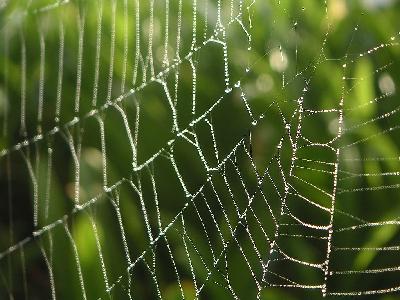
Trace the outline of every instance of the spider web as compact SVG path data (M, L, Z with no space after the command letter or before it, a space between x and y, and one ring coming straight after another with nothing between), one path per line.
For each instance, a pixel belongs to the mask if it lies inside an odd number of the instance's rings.
M130 1L126 0L66 1L27 1L22 4L2 2L2 67L0 92L2 125L1 176L2 237L0 253L1 295L13 299L42 297L67 298L72 294L82 299L103 298L263 298L276 288L286 291L290 288L323 296L357 296L395 292L400 289L397 273L400 269L397 203L399 183L398 122L395 82L391 74L397 69L398 31L379 43L364 42L363 21L371 11L359 15L342 47L333 44L338 7L345 1L304 1L292 7L282 1L224 0L215 1L201 0ZM302 43L314 25L322 28L314 44ZM291 24L280 24L279 14L290 16ZM265 31L264 41L257 40L260 31ZM322 87L328 89L324 96L316 91ZM366 9L374 5L365 0Z

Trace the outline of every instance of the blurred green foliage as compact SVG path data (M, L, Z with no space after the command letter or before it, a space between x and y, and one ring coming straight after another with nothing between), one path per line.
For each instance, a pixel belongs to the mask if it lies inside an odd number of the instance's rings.
M256 278L262 286L262 264L276 257L269 250L277 226L268 211L263 194L276 215L280 214L285 182L289 175L298 120L299 98L304 102L304 118L297 156L335 163L334 153L322 147L306 148L307 140L326 144L338 135L339 124L337 111L343 98L345 132L333 145L341 149L340 167L333 225L335 229L358 225L356 217L372 222L397 219L399 214L399 176L381 175L400 171L398 115L394 112L389 119L378 117L398 107L399 66L398 25L399 1L304 0L300 1L219 1L197 0L195 36L192 0L145 1L60 1L36 0L32 1L0 1L0 93L1 149L14 149L0 157L0 252L28 237L35 236L0 258L0 298L29 299L51 298L51 279L58 299L82 299L80 271L84 280L87 298L127 299L129 289L135 299L162 299L193 299L202 285L201 299L257 298ZM400 263L397 251L382 252L362 250L332 253L329 267L333 270L359 270L389 267ZM333 247L385 247L399 242L398 225L369 228L365 231L333 232ZM340 292L398 287L398 270L369 276L347 275L329 277L328 290ZM327 244L294 237L285 239L283 234L276 240L280 248L303 261L326 261ZM305 161L294 173L305 181L330 192L334 182L331 167ZM286 274L297 284L322 285L325 275L321 270L277 262L271 272ZM260 299L318 299L322 297L321 289L265 287L260 293ZM287 197L291 209L307 223L328 224L330 215ZM292 187L319 205L330 208L332 199L303 182L293 180ZM221 7L220 21L226 30L227 61L220 42L224 34L214 31L218 23L218 3ZM33 227L34 192L38 194L38 227ZM248 205L259 219L250 216L239 220L237 210L243 213ZM39 104L42 74L44 79L42 113ZM100 53L96 52L100 15L101 19ZM79 160L79 184L76 188L77 170L74 154ZM61 29L64 37L63 53L59 53ZM12 147L26 139L31 142L18 149ZM382 299L398 299L397 294L378 296ZM267 272L267 281L282 280ZM388 158L384 160L358 160L364 157ZM168 232L160 236L159 221ZM82 58L79 49L80 32L82 39ZM26 127L22 125L21 117L25 112ZM159 237L154 245L148 236ZM233 239L229 227L237 228ZM180 134L185 129L197 135ZM354 174L381 174L363 177ZM134 167L147 163L140 171ZM120 221L125 229L122 239ZM75 251L79 253L78 271ZM358 193L345 192L360 188ZM230 181L229 191L224 180Z

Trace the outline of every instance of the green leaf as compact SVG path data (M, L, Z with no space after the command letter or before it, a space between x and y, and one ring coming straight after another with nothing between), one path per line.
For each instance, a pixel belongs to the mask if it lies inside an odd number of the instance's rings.
M354 107L362 106L362 109L357 109L355 114L353 114L355 118L360 119L364 119L372 117L376 110L376 102L368 103L375 98L374 79L374 69L369 59L363 58L358 61L355 68L354 73L355 82L353 95L352 99L353 103L349 104Z

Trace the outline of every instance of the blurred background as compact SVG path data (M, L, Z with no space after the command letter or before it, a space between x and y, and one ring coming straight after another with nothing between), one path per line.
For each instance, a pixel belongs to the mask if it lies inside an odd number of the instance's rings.
M353 296L398 300L400 261L400 192L399 78L400 2L395 0L212 0L19 0L0 0L0 299L196 299L314 299Z

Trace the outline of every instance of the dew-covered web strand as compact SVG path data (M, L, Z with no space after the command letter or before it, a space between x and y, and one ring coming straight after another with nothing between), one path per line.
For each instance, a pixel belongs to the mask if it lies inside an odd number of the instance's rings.
M66 136L63 134L68 142L69 147L70 145L72 155L74 159L75 169L75 193L74 200L75 198L75 203L79 203L79 185L78 187L79 179L79 165L80 145L80 141L78 141L78 145L75 145L71 133L66 126ZM59 74L62 74L63 40L63 28L60 24L60 61ZM79 17L78 21L80 30L79 39L79 61L81 60L80 57L82 56L81 51L83 40L83 28L81 23L81 19ZM76 102L75 110L78 110L79 91L80 79L80 69L78 66L77 77L77 85ZM35 184L36 180L32 171L30 172L35 188L38 184ZM51 157L49 157L49 170L51 170ZM58 95L60 95L61 88L59 84L58 90ZM29 168L30 163L28 159L28 169L32 170L32 168ZM38 139L34 139L32 143L36 143ZM51 148L49 148L49 153L51 153ZM36 208L37 206L35 204L35 211L37 210ZM106 179L104 179L105 184L106 186ZM63 77L59 75L59 79ZM102 123L100 121L100 128L101 126ZM26 146L27 143L22 143ZM59 80L59 83L62 82ZM57 106L60 107L60 104ZM58 130L53 131L57 132Z
M123 101L125 101L131 96L145 89L150 84L158 81L161 85L165 85L164 76L170 72L178 69L183 62L190 59L205 46L211 43L217 43L224 45L226 44L214 38L222 31L226 31L222 28L216 28L213 33L202 45L197 47L192 51L190 51L182 58L177 59L173 64L159 72L157 75L150 78L137 87L131 89L127 92L118 96L99 107L94 109L80 117L76 116L71 120L63 124L62 126L58 125L60 109L61 109L61 96L63 72L63 62L64 44L64 31L64 27L61 22L60 29L60 49L59 53L60 59L57 94L57 107L59 108L56 112L56 125L50 130L44 133L38 134L31 138L27 137L25 122L26 83L26 67L25 50L25 40L21 34L22 54L21 93L21 136L26 138L23 141L0 151L0 159L12 152L28 146L42 140L46 137L56 135L64 129L71 128L85 119L90 118L103 112ZM75 100L75 112L79 112L79 101L80 89L77 84ZM80 22L79 50L83 45L83 34L82 21L78 17L78 25ZM77 83L81 81L80 77L81 71L77 70ZM109 81L108 85L110 89L112 78L109 74ZM232 87L227 87L226 92L229 93L232 91ZM225 72L225 81L228 81L229 75ZM224 66L226 67L228 63L225 58ZM83 50L80 50L79 58L81 57ZM240 12L237 17L241 16L243 12ZM230 26L235 20L227 25ZM201 120L201 117L196 120Z
M309 89L309 83L312 77L307 79L301 96L297 100L298 106L293 116L296 120L297 126L293 128L290 123L285 122L285 128L290 139L292 150L292 154L288 177L284 175L280 155L278 161L285 188L283 196L280 196L281 204L280 215L277 222L277 227L275 231L274 240L271 245L269 257L272 257L273 253L276 252L281 253L285 258L307 266L314 266L322 269L323 264L316 265L306 262L302 262L286 255L279 247L276 242L280 235L281 220L287 213L288 208L286 204L286 199L290 193L291 185L289 181L292 176L303 181L303 179L299 178L293 174L297 158L297 154L298 144L301 140L302 136L302 126L304 110L304 101L307 96L307 93ZM321 63L324 57L324 46L328 36L328 31L327 31L320 53L317 57L315 66ZM293 215L289 213L297 222L308 227L319 229L329 229L327 228L304 223L298 219ZM269 265L272 258L268 258L264 264L264 270L263 281L266 281L266 273L269 273ZM279 153L281 152L282 144L282 139L277 146ZM282 74L282 84L285 88L285 78ZM294 139L291 138L291 130L293 130L295 134ZM311 68L315 71L316 68L311 64ZM324 288L320 284L317 288ZM278 277L285 279L286 278L280 275ZM320 189L312 184L311 185L315 188ZM312 203L314 201L306 199ZM294 75L298 76L299 72ZM295 287L298 284L294 284ZM294 283L289 280L289 282Z
M195 118L197 97L196 74L198 63L194 54L208 43L218 44L223 49L225 91L227 95L238 89L247 112L252 120L251 130L265 115L258 116L253 113L240 81L231 86L228 58L227 27L236 20L244 30L249 42L248 51L252 50L250 29L243 25L241 0L238 17L233 17L234 1L230 5L231 23L223 25L221 19L221 1L217 2L217 22L216 29L211 37L207 39L207 27L204 29L204 44L199 47L197 32L197 11L201 8L195 0L192 4L192 40L190 52L182 59L180 52L182 17L182 0L178 5L177 51L171 65L168 56L169 1L166 1L163 71L155 75L153 54L154 14L154 1L150 1L149 37L147 47L148 54L143 58L139 51L140 22L139 11L139 1L135 1L136 47L132 82L136 83L139 65L143 65L143 80L139 87L125 92L126 69L128 49L127 38L128 15L126 1L122 3L124 12L124 62L121 95L111 100L115 52L115 29L117 1L112 1L111 18L111 49L106 104L97 108L99 74L99 60L102 43L102 6L98 7L95 74L92 103L93 111L82 117L76 116L73 120L42 135L40 127L44 105L45 71L44 63L46 51L44 36L40 33L40 74L38 96L38 136L2 151L2 157L8 157L11 151L21 151L26 164L33 187L34 211L34 225L38 226L38 177L29 149L31 145L36 145L35 164L40 163L37 145L40 140L61 132L72 154L74 167L74 211L49 225L36 228L32 238L28 237L0 254L0 260L19 249L24 260L24 245L32 239L43 238L44 233L51 233L56 226L63 224L74 254L82 295L86 299L86 289L77 246L66 222L69 217L83 210L88 210L94 234L106 292L108 294L123 277L128 277L129 284L136 265L140 262L144 263L151 275L160 298L161 292L156 273L155 245L161 240L165 241L182 298L184 294L176 259L166 234L171 228L180 233L196 291L196 296L200 295L218 263L224 259L228 271L226 252L231 245L237 246L256 284L258 294L265 286L264 278L258 278L236 235L239 228L243 225L265 273L273 274L288 283L282 286L321 289L323 294L346 295L374 294L394 291L399 288L354 292L330 292L326 283L330 273L349 275L358 271L330 271L329 264L331 251L358 251L363 248L372 251L396 251L396 247L375 247L367 248L347 247L335 248L333 233L365 227L375 227L398 223L394 221L380 222L368 222L358 217L337 209L335 203L338 194L346 192L366 191L376 189L398 188L398 185L343 190L338 187L340 182L355 176L398 176L398 172L366 173L359 174L339 169L340 150L344 149L398 129L394 127L341 147L334 145L344 133L397 114L398 108L348 128L344 128L344 102L348 92L344 87L344 80L358 80L344 76L342 95L338 107L319 111L307 109L305 105L310 78L306 80L302 96L297 99L298 107L291 120L283 122L285 137L290 139L293 153L288 177L283 171L281 157L282 140L277 144L277 153L272 159L277 161L285 187L284 195L276 191L281 201L280 216L275 216L268 203L267 196L263 195L275 224L279 224L274 237L270 237L265 233L266 242L271 246L271 251L278 251L286 260L323 270L325 277L322 285L304 285L272 271L268 267L270 259L265 262L255 243L250 230L244 225L247 214L257 217L252 207L254 196L247 189L241 172L235 164L237 153L242 147L251 161L253 169L260 181L256 192L264 193L259 185L266 179L273 181L267 168L264 174L259 174L243 138L238 141L228 155L222 157L218 150L211 111L223 100L225 95L213 100L213 105L199 117ZM138 165L137 158L138 122L132 135L125 111L120 105L124 99L144 89L150 82L157 82L162 86L172 113L174 138L142 164ZM110 108L115 108L123 119L129 145L132 151L133 173L149 169L157 213L158 235L154 236L149 221L149 217L140 181L137 185L132 179L122 178L111 186L108 181L104 123L101 112L105 112ZM222 176L230 193L238 218L235 224L230 220L210 174L202 186L195 193L189 191L176 163L174 155L174 143L180 137L196 149L208 173L223 170L227 164L233 164L248 201L245 209L240 212L224 172ZM83 204L79 193L80 177L81 133L75 127L81 120L95 116L99 126L102 153L103 193ZM96 222L89 209L105 195L112 203L118 220L127 263L126 272L114 282L109 281ZM279 236L285 235L278 230L287 225L304 225L328 231L328 236L320 238L327 240L326 260L322 263L312 263L295 259L284 252L276 242ZM135 190L139 199L148 237L148 247L134 262L130 256L119 204L118 188L126 183ZM170 161L188 200L169 224L162 224L157 192L157 178L153 169L153 161L165 158ZM320 172L329 172L322 169L298 166L297 161L310 161L310 159L297 157L300 141L312 146L327 147L335 151L336 162L316 161L322 165L333 166L333 191L326 191L294 174L294 168L300 168ZM205 282L196 281L196 271L191 260L188 246L195 247L185 224L185 212L190 205L194 207L205 232L207 244L213 256L213 266L207 266L200 252L195 248L208 272ZM338 136L328 143L316 143L302 136L302 124L304 116L335 111L338 115ZM189 127L180 130L177 111L179 66L184 60L188 61L192 70L192 111L193 119ZM285 200L292 193L323 210L329 210L330 220L327 226L304 223L290 212ZM76 75L75 114L79 114L85 26L85 11L80 11L77 18L79 31L78 40L78 55ZM208 125L213 142L214 154L218 163L217 167L210 167L204 157L197 134L193 129L194 125L203 121ZM27 137L25 116L26 112L26 46L24 34L20 32L21 52L21 136ZM319 205L296 190L290 182L296 178L332 198L330 209ZM201 216L195 202L202 202L207 208L223 246L218 254L214 250ZM61 111L61 100L63 76L64 41L64 26L60 20L59 29L59 59L56 114L57 124ZM203 190L206 184L211 186L230 233L229 240L225 239L206 196ZM50 194L52 162L52 146L50 142L48 149L45 211L46 221L50 209ZM358 221L360 225L333 230L334 216L336 212ZM53 299L55 286L52 271L51 248L49 253L41 246L42 253L49 272ZM303 71L297 71L298 48L296 43L296 71L293 79L282 73L282 89L289 88L292 80L301 76ZM325 60L324 48L328 32L318 59L306 67L314 71ZM175 69L175 84L173 93L169 90L164 77ZM359 56L369 55L383 48L397 46L395 41L369 49ZM367 273L396 272L397 267L359 271ZM290 215L296 224L281 224L281 215ZM358 159L364 161L398 160L397 158L374 157ZM357 58L349 59L346 52L343 68L356 62ZM237 296L227 276L226 284L233 297ZM250 11L253 1L246 9L251 23ZM148 254L154 258L152 264L147 261ZM176 223L181 223L183 230L176 229ZM208 0L204 7L208 19ZM296 237L317 238L313 236L299 235ZM42 9L51 10L55 4ZM382 98L378 97L370 101L377 102ZM59 1L57 6L65 2ZM295 133L294 140L291 131ZM127 291L131 297L129 287Z

